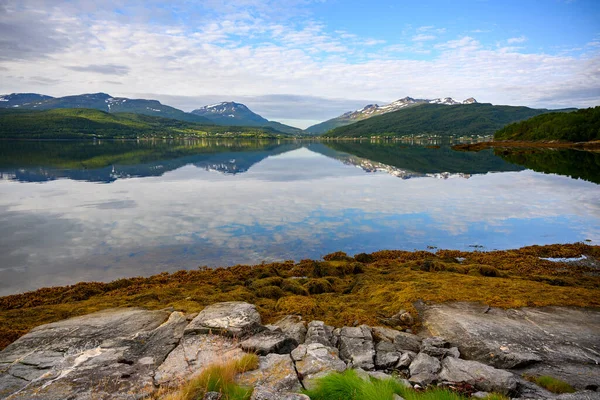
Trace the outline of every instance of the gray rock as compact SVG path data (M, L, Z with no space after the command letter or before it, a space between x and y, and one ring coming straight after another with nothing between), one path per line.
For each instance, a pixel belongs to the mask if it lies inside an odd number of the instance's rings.
M472 394L471 397L475 398L486 399L491 394L488 392L479 391Z
M375 342L379 342L383 341L390 342L394 342L395 337L401 332L397 330L385 327L380 326L372 327L372 334Z
M297 372L305 388L311 388L313 384L314 380L333 372L343 372L346 368L346 363L339 358L339 353L337 349L320 343L311 343L299 346L291 352L291 357L293 361Z
M323 321L311 321L308 325L305 341L305 344L320 343L326 346L333 346L332 340L334 328L330 326L325 325Z
M396 363L396 368L408 368L416 356L416 353L408 351L403 353L402 353L397 364Z
M394 344L390 342L384 341L380 341L375 347L376 352L375 359L375 365L376 369L388 369L393 367L397 365L402 353L398 352Z
M405 400L404 398L396 394L393 394L393 395L392 399L395 400Z
M409 369L410 371L410 375L409 382L425 386L438 380L438 374L441 368L441 365L439 360L424 353L419 353L410 365Z
M181 340L177 347L171 352L160 366L156 369L154 379L157 384L168 386L176 386L182 381L187 379L191 376L200 373L208 366L212 364L241 358L245 354L239 347L236 341L231 338L219 335L209 334L202 335L186 334Z
M235 337L242 337L254 334L266 329L261 324L261 318L254 305L244 302L238 302L232 301L212 304L203 309L189 324L185 330L185 334L195 333L204 334L209 333L218 334Z
M413 334L403 332L399 332L394 338L394 343L398 350L405 351L411 351L417 353L420 351L421 343L421 339L417 336Z
M248 352L253 352L259 355L266 355L272 353L285 354L289 354L292 350L298 346L298 342L294 339L288 336L285 333L276 331L266 330L250 337L241 342L242 349Z
M420 351L433 357L440 359L444 358L448 352L449 343L444 339L440 337L429 337L422 340Z
M249 371L239 375L236 381L241 385L251 387L260 387L274 392L295 391L302 389L292 360L289 355L270 354L264 357L260 357L259 362L259 366L257 370Z
M282 392L274 391L270 389L259 386L254 388L254 390L250 400L310 400L310 398L303 394L287 392Z
M423 340L421 344L421 348L427 347L446 348L450 348L450 343L445 339L441 337L437 336L432 336L434 337L428 337L424 339Z
M512 373L489 366L476 361L469 361L450 357L442 360L442 369L439 375L440 380L451 382L466 382L472 385L478 390L490 392L497 392L505 394L511 394L516 392L517 386L517 381Z
M578 389L583 389L590 384L598 384L597 378L600 374L600 342L597 337L600 330L600 312L590 309L563 307L526 308L507 310L493 308L473 303L445 303L423 307L421 311L424 325L430 332L444 337L459 349L464 358L476 360L502 369L517 368L519 374L524 373L540 375L549 374L568 382Z
M460 358L460 352L458 348L456 347L451 347L448 351L446 356L449 357Z
M177 345L187 322L182 313L136 309L113 309L37 327L10 345L0 353L0 359L4 366L0 375L0 395L16 399L44 398L49 400L71 398L102 398L129 399L146 397L154 391L154 382L152 377L154 370Z
M218 392L208 392L203 396L203 400L221 400L222 396L222 394Z
M600 392L591 391L587 390L566 394L562 394L556 397L556 400L600 400Z
M303 321L301 316L294 315L290 315L281 319L273 324L275 326L280 328L283 333L292 338L295 339L298 344L301 344L305 342L307 331L306 323Z
M344 327L340 329L339 343L340 357L353 367L359 367L369 371L375 368L374 359L375 353L372 335L369 327L365 325L357 327Z

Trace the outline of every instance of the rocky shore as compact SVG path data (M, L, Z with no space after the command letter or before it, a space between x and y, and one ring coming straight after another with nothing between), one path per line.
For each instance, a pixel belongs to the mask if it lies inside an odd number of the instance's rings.
M363 378L395 379L405 385L419 389L432 385L459 386L471 396L483 397L492 392L523 399L600 399L600 311L580 308L560 307L523 308L503 310L475 303L416 304L423 329L416 334L387 327L366 325L334 327L319 321L303 321L300 316L289 315L271 325L263 325L255 305L243 302L225 302L210 305L197 314L186 314L170 309L153 311L137 308L112 309L37 327L0 352L0 398L12 399L139 399L155 396L159 388L176 387L212 364L242 357L247 352L259 354L259 369L240 374L236 377L238 384L254 388L252 400L307 399L300 390L313 387L320 377L352 368ZM548 374L567 381L576 389L577 393L556 395L524 379L524 374ZM394 318L413 318L400 310Z

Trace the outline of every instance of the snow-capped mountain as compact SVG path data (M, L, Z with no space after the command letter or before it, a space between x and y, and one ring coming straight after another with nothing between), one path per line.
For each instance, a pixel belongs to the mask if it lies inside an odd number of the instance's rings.
M191 113L209 119L215 123L220 125L243 126L251 126L270 127L281 132L291 134L298 134L302 132L300 129L285 125L274 121L270 121L251 111L248 107L243 104L234 102L223 102L205 106L192 111Z
M404 108L422 104L438 104L449 105L472 104L477 102L473 97L469 98L461 102L457 101L450 97L431 99L415 99L410 97L406 97L386 105L380 106L377 104L368 105L361 109L343 114L342 117L346 117L355 120L359 120L386 113L397 111Z
M431 99L416 99L408 96L385 105L370 104L360 109L345 113L340 116L310 127L305 130L313 134L319 134L324 133L331 129L341 126L349 125L349 124L375 116L400 110L406 108L424 104L440 104L452 106L455 105L478 103L475 99L471 97L461 102L457 101L450 97Z

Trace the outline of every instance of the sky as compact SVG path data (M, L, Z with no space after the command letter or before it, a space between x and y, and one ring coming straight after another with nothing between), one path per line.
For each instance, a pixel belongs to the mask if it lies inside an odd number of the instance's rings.
M175 0L167 2L153 0L79 1L57 0L0 0L0 93L33 92L56 96L101 92L116 96L155 99L186 111L220 101L240 101L264 117L303 128L371 103L385 104L406 96L418 98L452 97L460 101L473 96L480 102L550 108L600 106L600 0L422 0L382 0L375 2L352 0Z

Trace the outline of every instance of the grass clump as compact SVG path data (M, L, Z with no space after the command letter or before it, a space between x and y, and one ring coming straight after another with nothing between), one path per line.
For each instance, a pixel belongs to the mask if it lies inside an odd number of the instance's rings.
M559 394L566 393L574 393L575 389L571 385L566 382L551 376L543 375L541 376L525 376L526 379L537 384L538 385L553 393Z
M235 383L235 376L240 373L252 370L258 368L258 356L254 354L246 354L241 358L220 364L216 364L209 366L198 375L187 382L178 390L162 398L164 400L194 400L201 399L208 392L217 392L222 394L221 400L249 400L254 389L240 386Z
M436 388L421 392L417 392L410 388L407 388L394 378L386 379L382 380L373 378L366 378L359 377L355 370L347 370L342 373L333 373L319 379L313 389L303 391L303 393L309 396L311 400L393 400L394 395L398 395L407 400L466 400L466 397L454 392L448 390Z

